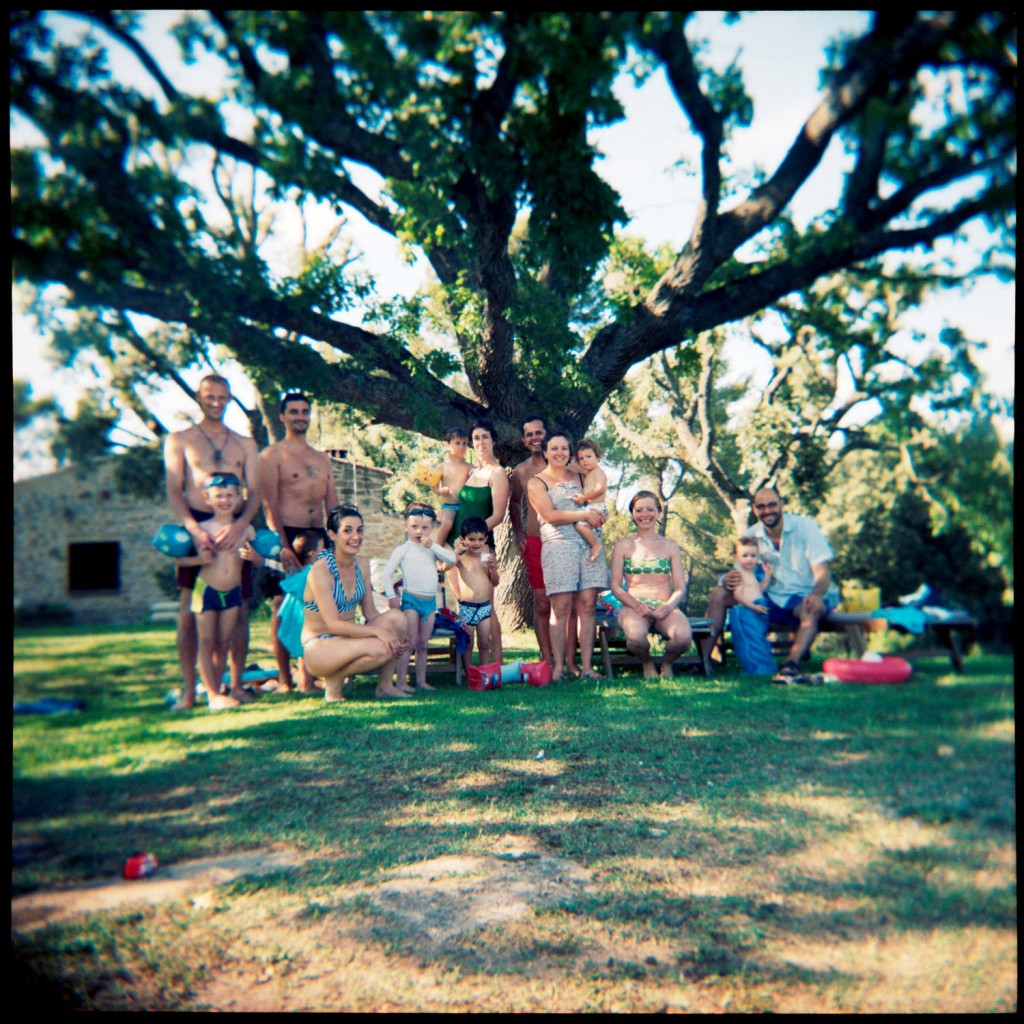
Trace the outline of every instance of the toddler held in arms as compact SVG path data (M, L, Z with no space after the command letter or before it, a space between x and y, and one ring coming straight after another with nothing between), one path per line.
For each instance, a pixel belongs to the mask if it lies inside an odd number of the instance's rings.
M607 491L607 477L599 463L602 453L600 446L594 441L585 437L577 446L577 463L584 474L583 490L581 494L574 496L573 501L578 506L586 506L607 516L607 506L605 502ZM589 524L580 522L574 525L577 531L587 543L591 550L590 561L595 561L601 554L600 528L592 528Z

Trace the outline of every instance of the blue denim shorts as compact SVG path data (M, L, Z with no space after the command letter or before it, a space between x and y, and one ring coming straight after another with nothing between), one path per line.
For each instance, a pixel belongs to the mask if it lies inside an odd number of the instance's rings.
M763 598L768 610L768 621L772 624L788 625L794 627L799 627L799 620L795 614L795 610L801 603L806 595L791 595L782 606L778 604L766 593ZM825 595L822 599L825 610L826 616L837 607L838 601L833 597Z

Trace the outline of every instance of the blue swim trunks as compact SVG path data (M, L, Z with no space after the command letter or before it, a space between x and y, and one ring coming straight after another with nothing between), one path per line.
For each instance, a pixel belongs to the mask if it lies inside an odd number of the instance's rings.
M436 595L428 597L403 592L401 600L401 611L411 610L415 611L421 618L425 618L430 615L436 613L437 609Z
M460 601L459 608L460 621L467 627L473 627L490 618L492 614L492 602L483 602L479 603Z
M766 593L761 600L755 603L764 604L768 609L768 623L799 627L799 621L795 614L795 610L803 600L805 595L792 595L781 605L776 602ZM837 607L838 602L831 594L826 594L822 599L825 610L826 616Z
M242 590L240 585L235 587L228 591L221 591L209 585L205 580L198 578L194 587L190 607L193 613L199 613L209 611L223 611L242 606Z

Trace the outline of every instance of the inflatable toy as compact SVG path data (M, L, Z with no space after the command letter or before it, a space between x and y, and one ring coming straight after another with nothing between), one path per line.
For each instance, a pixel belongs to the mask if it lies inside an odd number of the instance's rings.
M477 691L501 688L501 674L502 666L500 661L481 665L470 665L467 674L467 687L471 690Z
M472 690L478 690L495 689L506 683L519 683L521 679L521 664L519 660L506 665L496 662L478 666L469 666L467 687Z
M166 524L159 527L150 542L152 546L165 555L174 558L180 558L195 555L196 551L191 536L183 526L172 524Z
M277 668L262 668L258 666L250 666L241 674L241 682L261 682L277 678L279 673ZM225 672L222 677L223 683L230 684L230 672Z
M262 529L257 531L251 542L252 547L264 558L275 558L280 554L281 548L280 536L274 531L266 529Z
M440 482L442 473L440 468L421 465L417 465L414 470L416 480L421 483L431 488L437 487Z
M910 679L913 669L909 662L901 658L890 656L875 660L827 658L822 667L825 675L834 677L845 683L885 685L902 684Z
M545 661L540 661L535 663L525 663L521 664L521 678L522 682L535 686L546 686L551 682L552 672L551 665Z

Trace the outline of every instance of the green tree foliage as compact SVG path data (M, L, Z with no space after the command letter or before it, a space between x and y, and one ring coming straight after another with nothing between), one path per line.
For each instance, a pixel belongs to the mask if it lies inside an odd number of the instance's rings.
M857 531L842 548L840 564L845 577L867 581L882 588L883 602L894 604L899 596L913 592L923 582L936 589L935 604L947 607L963 607L972 611L989 634L1008 625L1004 601L1007 580L998 567L979 554L977 539L963 522L951 521L941 527L936 526L933 508L923 496L913 490L903 490L890 501L879 500L866 514Z
M925 581L938 585L993 623L1004 601L1012 602L1012 455L994 433L992 416L1012 409L987 393L974 357L977 346L954 329L929 339L902 329L902 320L927 285L920 274L907 271L885 280L847 270L779 303L745 324L765 364L745 372L729 371L723 352L729 340L721 329L699 337L694 345L660 354L634 372L609 404L611 450L628 468L627 481L656 489L683 530L678 539L695 563L709 568L729 561L730 538L750 522L749 496L766 483L779 486L791 510L817 516L836 542L838 575L882 586L890 602ZM936 575L921 574L927 552L935 554ZM916 548L898 531L921 533Z
M106 404L101 395L90 395L80 401L73 417L60 416L52 451L60 464L74 464L85 467L99 458L109 454L111 445L109 434L117 424L118 414Z
M131 345L130 319L144 314L181 336L178 350L153 343L120 396L124 402L145 374L167 375L158 353L180 367L220 344L246 368L267 404L284 386L360 410L372 420L438 438L447 424L489 414L502 437L517 439L519 414L530 407L552 410L579 435L634 365L793 296L847 267L879 277L913 251L916 266L942 273L928 247L983 219L992 232L983 264L993 266L1013 223L1015 173L1015 20L1009 12L907 12L878 14L870 30L827 54L820 99L780 163L749 186L729 176L729 131L755 116L738 67L712 68L688 30L688 14L667 12L191 11L175 32L184 56L221 69L220 84L162 65L143 43L140 11L78 11L93 29L82 41L59 35L52 11L11 13L11 106L38 134L12 151L12 242L15 277L41 286L60 285L68 309L91 311L120 345ZM700 148L701 204L686 245L628 293L612 287L604 307L590 302L594 281L603 280L616 226L627 220L616 193L600 176L590 129L623 117L612 83L628 67L640 75L662 67ZM373 291L333 233L339 218L360 216L426 259L435 279L433 298L373 310ZM787 218L791 198L813 175L834 138L847 147L850 169L839 202L799 230ZM298 260L276 261L289 217L309 231ZM821 472L808 461L803 485L810 493Z
M12 405L13 421L13 427L16 431L29 425L38 417L51 414L56 411L56 402L51 398L34 399L32 385L25 381L13 380L13 401Z

